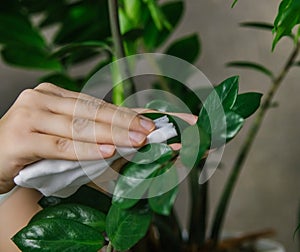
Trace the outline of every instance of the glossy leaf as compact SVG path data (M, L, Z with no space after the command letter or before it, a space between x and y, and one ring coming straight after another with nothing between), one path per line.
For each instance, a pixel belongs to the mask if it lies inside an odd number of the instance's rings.
M70 90L79 92L80 90L81 92L81 85L73 79L72 79L68 76L62 73L56 73L48 75L47 75L40 78L40 82L47 82L52 83L63 88Z
M262 65L254 62L242 61L234 61L226 64L227 67L232 67L245 68L255 70L260 72L264 74L273 79L274 78L274 74L269 69Z
M141 151L137 152L134 157L123 169L122 176L118 180L114 192L113 200L113 204L119 207L124 209L129 208L135 205L142 197L149 187L151 183L150 179L154 176L156 172L162 165L161 163L171 158L173 153L172 149L168 146L164 144L149 144L141 149Z
M293 28L297 25L300 24L300 1L298 0L282 0L279 7L278 12L278 13L274 22L274 27L273 32L275 35L273 40L272 49L273 50L281 38L285 36L290 36L292 33Z
M29 68L41 70L49 70L58 71L62 69L62 67L59 61L55 59L49 57L48 53L43 50L39 50L39 49L34 47L16 46L5 46L2 50L2 54L3 60L7 62L8 64L13 65L19 67Z
M180 151L180 157L182 162L186 167L191 168L197 166L200 161L203 157L206 151L209 149L210 145L210 137L196 124L194 125L190 126L183 131L182 136L182 147Z
M214 89L208 96L204 103L203 107L200 112L198 120L198 125L209 134L216 134L216 132L220 132L225 131L225 115L226 111L230 111L230 110L234 105L237 98L238 92L238 77L234 76L227 79L217 86Z
M149 20L145 27L144 32L144 42L147 48L150 50L155 48L158 47L164 43L171 33L171 32L179 22L183 14L183 11L184 5L183 1L173 1L175 2L170 2L165 4L161 6L161 10L167 20L170 24L172 28L173 29L167 29L165 28L161 30L157 29L152 19Z
M61 204L61 205L49 207L44 209L36 214L30 221L30 223L36 222L36 221L44 219L50 219L54 218L72 220L89 226L101 232L105 230L105 221L106 215L97 210L83 205L77 204Z
M53 219L43 219L29 224L15 235L12 239L22 252L36 252L34 251L43 252L78 251L95 252L102 248L104 244L104 239L100 232L88 226L72 220L70 220L51 218Z
M244 118L245 119L252 115L255 111L259 108L262 96L263 95L259 93L249 92L250 93L239 94L235 103L232 109L232 111L238 114Z
M200 52L200 42L197 34L194 34L180 39L172 43L166 51L165 53L182 59L187 61L191 63L194 63L196 59L197 59Z
M229 111L230 112L226 112L225 117L226 115L226 127L227 125L226 131L226 135L224 136L220 135L222 139L226 139L226 141L229 141L236 136L236 135L242 127L244 123L244 120L242 116L233 112Z
M178 191L178 177L176 167L172 165L174 163L170 163L163 168L157 171L156 177L157 177L163 174L169 178L162 183L162 181L158 179L153 181L149 189L148 198L149 205L152 210L157 213L163 215L169 215L173 207Z
M106 232L109 239L115 249L123 251L128 249L134 246L138 241L144 237L149 227L151 221L152 215L147 207L143 207L125 210L120 208L115 205L112 205L106 219Z

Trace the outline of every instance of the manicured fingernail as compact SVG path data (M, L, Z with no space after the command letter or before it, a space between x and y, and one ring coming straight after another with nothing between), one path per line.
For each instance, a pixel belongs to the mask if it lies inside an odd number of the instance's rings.
M101 144L99 148L102 153L108 155L112 155L114 153L115 149L116 148L112 145L107 145L103 144L102 146Z
M155 127L155 126L152 120L144 118L141 118L140 121L140 125L145 129L148 131L152 131Z
M144 134L132 131L129 131L129 138L134 142L138 144L140 144L144 142L146 138L146 136Z

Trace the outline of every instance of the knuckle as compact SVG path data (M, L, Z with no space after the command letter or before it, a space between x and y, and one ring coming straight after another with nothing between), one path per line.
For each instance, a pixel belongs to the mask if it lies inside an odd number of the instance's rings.
M98 100L97 98L92 98L88 100L86 100L84 101L85 105L86 106L88 111L91 112L97 112L97 111L105 108L106 106L106 102L102 100Z
M41 83L34 89L54 89L55 87L55 85L51 83L45 82Z
M69 149L71 145L71 140L64 138L59 138L57 139L56 139L55 143L56 149L57 147L58 152L67 152Z
M83 131L84 129L88 127L89 121L88 119L84 118L74 118L72 121L72 129L74 133L79 133Z
M32 102L36 97L38 93L36 90L32 89L26 89L22 91L18 98L18 101L25 102L25 103Z

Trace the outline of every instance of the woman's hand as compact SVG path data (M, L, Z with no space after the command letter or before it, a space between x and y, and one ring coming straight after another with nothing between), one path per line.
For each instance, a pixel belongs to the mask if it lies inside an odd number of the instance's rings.
M155 126L151 120L140 116L134 111L127 108L116 106L90 96L74 92L68 91L48 83L44 83L33 89L29 89L22 92L16 101L6 114L0 119L0 193L6 193L14 187L13 179L24 166L44 158L51 159L80 160L93 160L110 157L114 154L115 146L142 146L145 142L147 135L153 130Z

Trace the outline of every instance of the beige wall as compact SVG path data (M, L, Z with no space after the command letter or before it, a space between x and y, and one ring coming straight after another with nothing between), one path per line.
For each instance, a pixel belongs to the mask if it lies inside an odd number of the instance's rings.
M300 172L298 161L298 145L300 121L298 109L299 104L298 97L300 90L300 76L299 69L294 69L289 75L276 97L280 107L271 110L267 116L257 138L247 161L232 199L226 223L226 231L249 231L258 230L268 227L274 227L277 231L276 239L284 244L289 252L298 251L293 236L296 220L297 208L299 204ZM229 76L239 74L242 91L251 91L265 92L269 86L268 79L260 74L250 71L224 68L224 64L229 61L242 59L256 61L264 63L276 71L281 68L292 46L292 42L284 40L280 43L272 55L270 49L272 36L267 32L239 28L238 23L245 21L262 21L273 22L279 0L240 0L236 8L230 9L231 1L209 0L188 0L187 5L187 10L183 21L175 35L198 32L201 37L203 52L197 65L209 78L213 83L217 83ZM1 102L0 113L2 115L23 88L35 86L38 73L21 70L15 70L1 64L0 69L1 82L0 89L0 98ZM246 126L237 139L228 145L225 151L222 169L215 174L211 181L211 208L213 209L240 145L244 138L248 126Z

